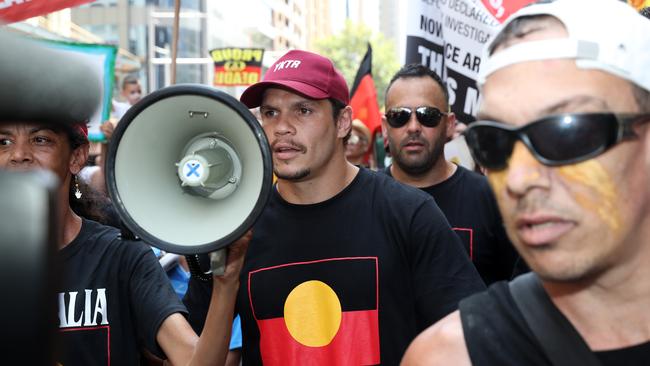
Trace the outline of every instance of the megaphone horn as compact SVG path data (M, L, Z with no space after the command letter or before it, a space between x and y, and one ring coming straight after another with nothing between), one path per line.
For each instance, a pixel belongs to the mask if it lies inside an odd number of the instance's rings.
M260 124L246 107L230 95L204 85L182 84L164 88L150 94L129 109L117 126L110 142L106 164L106 176L108 192L124 224L136 235L144 241L165 251L180 254L193 254L214 252L229 245L251 228L267 202L272 184L272 163L270 147Z

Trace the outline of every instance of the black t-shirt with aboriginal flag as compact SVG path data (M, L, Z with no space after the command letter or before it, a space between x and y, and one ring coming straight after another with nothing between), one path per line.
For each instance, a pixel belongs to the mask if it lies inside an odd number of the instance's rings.
M459 300L484 288L483 282L463 251L462 245L431 197L418 190L399 183L389 177L362 168L351 184L333 198L317 204L295 205L284 201L274 189L269 202L255 226L242 273L238 302L242 323L244 365L345 365L398 364L409 343L420 331L457 308Z
M142 347L159 356L164 356L156 341L156 334L164 319L175 312L187 312L175 293L150 247L141 242L121 241L117 229L84 219L80 233L73 241L58 253L63 273L58 299L58 317L59 323L57 363L64 366L79 365L139 365Z

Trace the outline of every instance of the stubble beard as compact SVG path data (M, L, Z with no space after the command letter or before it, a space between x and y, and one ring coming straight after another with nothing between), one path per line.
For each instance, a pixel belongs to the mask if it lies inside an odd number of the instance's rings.
M549 282L562 283L582 283L589 282L598 277L608 269L607 258L590 257L592 258L570 258L568 263L564 263L559 269L556 265L551 266L541 263L545 259L540 259L534 262L530 266L542 279Z
M564 243L560 242L532 248L526 246L518 239L514 222L510 221L506 225L507 235L512 241L517 251L531 269L544 281L555 283L587 283L597 278L613 266L611 261L612 253L602 251L580 255L562 250L562 247L567 245L566 241L589 242L588 238L578 233L578 238L563 238ZM511 210L500 208L503 216L515 217L528 212L542 211L563 212L560 207L552 206L549 195L539 194L530 194L516 203L516 207ZM602 240L613 240L608 237Z
M413 176L420 176L425 174L431 170L440 159L444 158L444 147L446 140L445 135L441 134L437 140L433 142L433 148L429 149L430 145L428 141L422 140L425 148L421 155L411 159L409 158L409 154L400 149L397 154L393 157L394 163L403 171L407 174ZM394 143L390 140L391 146L402 146Z
M311 172L309 168L305 168L292 173L284 173L277 171L279 170L274 169L274 172L277 178L280 179L290 181L299 181L307 177L311 174Z

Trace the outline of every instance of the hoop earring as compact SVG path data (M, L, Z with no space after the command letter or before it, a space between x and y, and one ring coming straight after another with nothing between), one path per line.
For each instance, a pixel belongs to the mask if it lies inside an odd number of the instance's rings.
M77 199L81 199L82 195L82 193L79 188L78 180L76 174L74 177L75 182L74 187L74 194Z

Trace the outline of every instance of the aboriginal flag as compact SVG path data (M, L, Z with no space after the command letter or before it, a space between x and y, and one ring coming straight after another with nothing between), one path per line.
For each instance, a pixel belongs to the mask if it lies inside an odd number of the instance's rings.
M381 118L375 85L371 75L372 63L372 49L370 44L368 44L367 52L363 58L357 73L350 93L351 97L350 104L353 110L353 119L358 119L362 121L370 131L373 136L381 126Z
M245 86L254 84L259 82L261 74L264 49L260 48L247 48L228 47L214 49L209 52L214 62L214 74L213 85L218 86Z
M376 257L353 257L294 263L256 270L249 273L248 289L251 308L260 332L260 350L264 365L371 365L380 363L378 316L378 263Z

